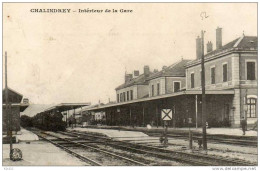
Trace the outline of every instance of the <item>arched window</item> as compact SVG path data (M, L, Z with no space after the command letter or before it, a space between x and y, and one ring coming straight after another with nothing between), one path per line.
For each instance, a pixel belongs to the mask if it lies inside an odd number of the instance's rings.
M257 117L256 114L256 98L248 98L247 101L247 118L256 118Z

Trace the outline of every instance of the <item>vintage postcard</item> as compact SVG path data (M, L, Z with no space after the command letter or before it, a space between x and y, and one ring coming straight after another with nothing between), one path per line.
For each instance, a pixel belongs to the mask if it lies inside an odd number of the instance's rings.
M258 14L257 3L113 3L13 3L3 2L3 23L2 38L3 42L2 137L2 164L5 168L16 166L172 166L177 168L192 169L188 166L207 166L221 170L256 170L258 165L258 49L257 20Z

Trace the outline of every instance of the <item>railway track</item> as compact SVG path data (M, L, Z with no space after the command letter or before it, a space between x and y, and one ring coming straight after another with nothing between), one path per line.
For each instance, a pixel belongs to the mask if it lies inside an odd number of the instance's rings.
M34 131L33 131L36 135L44 140L49 142L58 147L62 149L70 154L71 154L84 162L88 165L97 166L103 166L100 163L89 158L79 154L71 150L63 145L60 144L55 142L55 141L52 140L47 138L38 132Z
M246 146L257 147L258 143L257 140L251 140L253 139L245 140L233 138L229 138L223 137L224 138L209 136L211 135L207 135L207 138L208 142L215 143L229 144L241 146ZM183 139L187 139L188 135L180 134L177 133L173 134L169 133L168 136L169 137ZM146 133L150 136L154 136L158 137L161 136L161 133ZM199 135L193 135L193 139L196 140L201 139L201 136Z
M66 132L62 132L62 134L69 135L71 136L84 138L86 140L94 141L97 143L103 142L107 145L111 146L115 148L119 148L127 151L131 151L137 153L141 153L150 155L163 159L174 160L180 162L198 166L254 166L258 164L254 163L253 163L242 160L236 159L232 159L220 157L206 155L202 154L198 154L182 152L172 151L164 149L151 146L144 145L138 144L134 144L129 142L121 141L114 140L110 138L102 136L99 136L87 133L72 131L68 131Z
M37 134L40 137L49 142L61 148L71 154L75 156L83 161L87 163L89 163L94 166L102 166L102 164L98 162L77 153L69 149L69 147L80 147L86 149L90 149L99 153L101 153L111 157L116 158L122 161L123 160L127 162L126 165L145 166L149 165L151 162L151 161L143 159L139 159L139 161L132 159L128 156L127 157L119 154L115 152L110 151L106 149L95 146L90 145L86 145L86 143L94 143L90 141L82 141L82 139L80 138L73 139L69 138L62 138L58 136L49 133L43 132L40 133L42 134L56 138L57 139L51 139L53 140L48 139L36 132L33 133Z

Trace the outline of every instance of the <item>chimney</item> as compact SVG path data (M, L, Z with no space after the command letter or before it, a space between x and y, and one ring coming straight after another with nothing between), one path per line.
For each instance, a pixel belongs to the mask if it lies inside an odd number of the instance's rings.
M144 76L147 77L148 77L150 73L149 66L145 65L147 66L144 66Z
M213 50L213 46L211 41L208 41L207 46L207 53L211 52Z
M139 76L139 70L134 70L133 78L134 77L135 78Z
M125 74L125 83L129 82L133 77L133 75L131 74Z
M163 65L162 70L164 70L168 67L166 66L164 66Z
M196 40L196 59L200 59L202 55L202 42L200 37L198 36Z
M222 46L222 28L219 28L219 26L216 30L216 49L220 49Z

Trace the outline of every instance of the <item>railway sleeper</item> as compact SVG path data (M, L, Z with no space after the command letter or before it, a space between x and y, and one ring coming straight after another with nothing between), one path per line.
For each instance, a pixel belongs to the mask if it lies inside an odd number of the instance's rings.
M248 165L255 165L255 163L251 163L251 164L247 162L242 160L232 159L223 158L219 157L215 157L206 155L198 154L188 154L184 152L178 152L177 151L178 155L182 155L187 157L192 155L194 157L204 158L206 160L210 160L216 163L216 165ZM141 146L139 145L127 142L125 142L123 143L129 144L127 145L131 144L135 146L139 149L144 149L155 150L154 147ZM162 149L165 153L175 153L176 155L176 152L168 150ZM122 142L124 141L118 141L120 144ZM127 147L121 147L124 149ZM117 142L117 141L115 141L112 142ZM116 147L115 144L114 146ZM87 136L86 134L85 136ZM111 139L110 141L112 141ZM118 144L117 146L119 146ZM89 136L88 137L89 139ZM225 163L227 164L224 164Z

